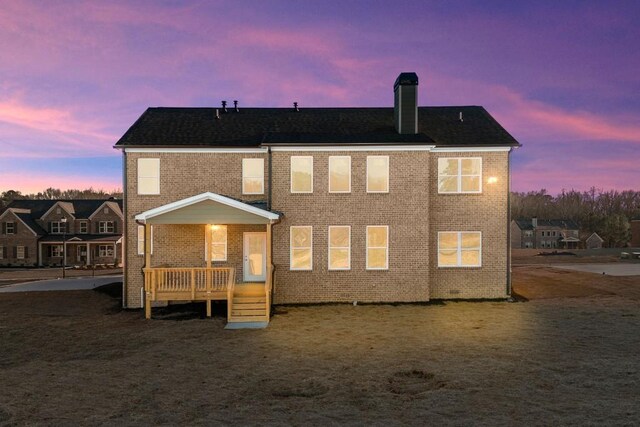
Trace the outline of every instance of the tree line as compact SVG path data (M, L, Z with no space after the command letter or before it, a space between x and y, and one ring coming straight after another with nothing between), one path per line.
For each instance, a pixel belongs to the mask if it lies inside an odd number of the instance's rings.
M630 241L630 220L635 217L640 216L640 191L618 191L614 190L604 191L593 187L589 190L581 192L577 190L563 191L555 196L548 194L545 189L528 192L512 192L511 197L511 215L513 219L536 217L540 219L570 219L578 223L584 239L590 233L595 232L605 240L604 245L610 247L623 247Z
M86 189L73 189L63 190L55 188L48 188L41 192L27 194L23 194L19 191L9 190L0 193L0 209L4 208L13 200L27 199L48 200L62 199L67 200L96 199L105 199L111 197L121 199L123 195L120 189L109 192L100 189L96 189L90 187Z

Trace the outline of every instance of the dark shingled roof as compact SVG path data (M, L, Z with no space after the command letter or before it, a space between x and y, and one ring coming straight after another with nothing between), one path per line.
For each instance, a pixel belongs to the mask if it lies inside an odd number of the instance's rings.
M561 229L579 230L579 226L574 220L566 219L552 219L554 220L537 219L538 227L553 227ZM516 219L515 221L518 226L521 230L533 230L532 219Z
M454 106L450 107L418 107L418 134L400 135L394 129L394 108L302 108L297 112L292 108L242 108L237 112L231 108L226 114L220 109L220 119L216 119L216 108L148 108L117 143L116 147L133 146L198 147L257 147L261 145L294 144L421 144L443 146L519 146L518 142L481 106ZM463 121L458 120L462 112Z
M26 216L30 216L34 219L39 219L55 204L60 201L70 203L74 206L74 217L77 219L86 219L97 209L104 203L108 201L114 202L118 204L122 211L122 200L112 199L86 199L84 200L14 200L7 206L5 210L10 208L29 209L32 214L21 214Z

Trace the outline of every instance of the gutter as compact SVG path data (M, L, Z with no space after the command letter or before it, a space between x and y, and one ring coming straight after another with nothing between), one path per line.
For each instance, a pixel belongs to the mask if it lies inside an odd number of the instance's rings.
M508 179L507 184L507 234L507 260L506 264L507 268L506 276L506 293L509 298L512 294L512 290L511 257L511 234L510 230L511 216L511 169L510 158L512 150L510 150L507 156Z
M123 309L127 307L127 278L128 275L127 270L127 237L126 239L128 222L127 215L127 190L126 157L126 151L122 149L122 166L123 198L123 205L122 209L123 213L122 251L123 273L122 300L122 307Z
M267 147L268 167L268 189L267 210L271 212L272 200L272 154L271 147Z

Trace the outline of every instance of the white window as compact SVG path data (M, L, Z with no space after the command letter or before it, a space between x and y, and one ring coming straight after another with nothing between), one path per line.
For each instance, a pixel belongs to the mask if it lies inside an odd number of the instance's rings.
M246 158L242 160L242 194L264 194L264 159L260 158Z
M290 270L312 270L313 259L312 240L312 226L292 226L290 229Z
M66 225L67 224L60 222L62 221L52 221L50 224L51 233L54 234L62 234Z
M291 156L291 170L290 174L291 188L291 193L313 193L313 157L309 156Z
M137 225L137 255L144 255L145 244L144 225ZM150 244L151 250L150 254L153 254L153 226L150 226L150 240L151 240Z
M480 193L482 190L482 158L438 158L438 193Z
M389 193L389 156L367 156L367 193Z
M141 158L137 160L138 171L138 195L156 195L160 194L160 159L156 158Z
M329 193L351 193L351 156L329 156Z
M88 222L86 221L82 221L80 222L79 223L79 233L84 234L88 233Z
M51 246L51 256L54 257L62 257L63 255L63 246L61 245L55 245Z
M351 247L350 236L351 226L329 226L328 231L328 241L329 245L328 252L328 270L350 270L350 251Z
M16 258L19 259L24 259L25 257L25 247L23 246L17 246L16 249Z
M366 270L388 270L388 248L389 244L388 240L389 232L388 226L367 226L366 233Z
M438 232L438 267L477 267L481 266L481 232Z
M114 233L115 228L114 227L114 222L112 221L100 221L99 224L99 233L102 234Z
M6 234L15 234L15 223L13 222L6 222L5 225Z
M113 257L114 252L113 251L113 246L111 245L99 245L99 257Z
M4 259L5 255L4 257L4 246L0 246L0 259Z
M205 228L211 233L210 235L210 242L211 246L210 251L207 252L211 254L211 261L227 261L227 225L212 225Z

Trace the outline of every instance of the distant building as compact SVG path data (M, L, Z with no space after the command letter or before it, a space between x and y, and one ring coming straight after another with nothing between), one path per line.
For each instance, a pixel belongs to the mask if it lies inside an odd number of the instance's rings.
M603 245L604 240L596 233L594 231L586 240L586 249L601 249Z
M122 201L113 199L96 199L94 200L14 200L4 210L0 211L0 266L59 266L66 265L115 264L121 261L121 247L123 223Z
M559 249L560 248L573 249L577 248L580 242L579 233L579 226L575 221L566 219L543 220L535 218L528 219L520 219L512 220L511 225L511 248Z
M640 216L638 216L631 219L630 224L631 237L631 241L630 243L631 247L640 247Z

